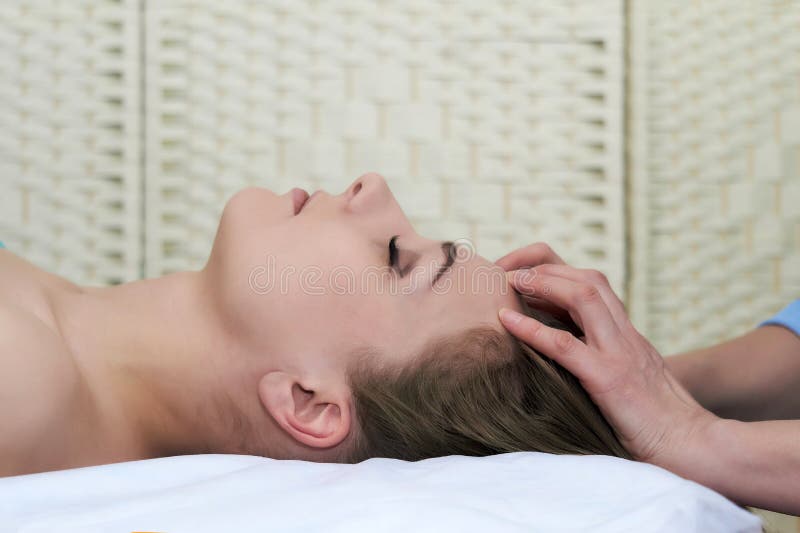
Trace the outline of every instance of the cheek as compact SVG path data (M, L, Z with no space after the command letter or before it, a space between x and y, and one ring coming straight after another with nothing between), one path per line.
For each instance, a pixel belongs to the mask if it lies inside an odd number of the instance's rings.
M333 346L338 347L335 352L347 353L358 347L370 347L383 349L385 344L400 328L395 328L396 322L391 319L388 307L380 304L380 298L373 295L352 294L348 295L326 294L324 295L304 295L296 303L295 312L302 317L302 321L308 328L306 334L316 336Z
M269 335L268 343L278 350L317 368L326 368L338 372L349 364L361 348L368 347L384 353L387 348L385 330L382 318L364 297L348 297L328 294L318 295L294 292L281 297L280 305L273 310L268 328L262 328L262 333Z

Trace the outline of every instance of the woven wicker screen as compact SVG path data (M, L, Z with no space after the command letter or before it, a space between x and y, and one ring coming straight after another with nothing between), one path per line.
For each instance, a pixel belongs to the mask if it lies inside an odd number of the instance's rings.
M137 279L141 272L141 213L140 190L142 179L140 160L140 44L139 3L134 0L103 2L88 0L31 0L0 3L0 204L0 240L30 261L79 283L101 285Z
M0 4L0 241L38 265L80 283L108 284L203 266L223 204L234 191L251 184L283 192L294 186L338 192L364 171L384 173L417 229L429 238L471 238L489 259L534 240L548 240L570 263L604 270L626 299L637 325L667 352L723 338L747 328L800 293L800 2L734 0L676 1L633 0L625 14L622 0L399 1L25 0ZM631 69L623 69L626 49Z
M630 103L631 115L631 233L633 237L631 301L637 324L665 354L722 340L749 329L800 294L800 2L705 0L701 2L633 2L629 26L633 29L629 48L632 58Z
M296 185L339 192L363 172L374 170L384 174L418 231L431 238L471 238L482 255L493 259L536 238L554 241L567 259L604 269L620 289L623 277L621 1L611 0L592 2L539 1L535 2L364 1L234 2L170 0L147 8L147 226L147 275L203 266L224 200L241 187L255 183L282 192Z

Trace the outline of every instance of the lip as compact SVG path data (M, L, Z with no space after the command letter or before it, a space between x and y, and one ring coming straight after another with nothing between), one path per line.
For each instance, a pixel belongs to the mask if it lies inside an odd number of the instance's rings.
M304 206L310 198L309 194L305 190L298 188L293 188L290 192L293 204L293 214L296 215L302 210Z

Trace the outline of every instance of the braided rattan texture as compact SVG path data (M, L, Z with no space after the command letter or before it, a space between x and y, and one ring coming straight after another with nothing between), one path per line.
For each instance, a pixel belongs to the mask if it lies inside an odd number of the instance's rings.
M140 79L139 4L133 0L102 2L90 0L29 0L0 2L0 196L0 238L7 246L37 265L79 283L102 285L137 279L141 274L141 204L140 125L141 118Z
M27 259L80 283L105 284L203 266L224 200L241 187L256 184L282 192L293 186L340 191L359 174L373 169L385 174L419 232L433 238L470 237L489 258L538 239L550 241L570 262L606 270L616 288L622 291L627 256L630 266L629 303L638 325L666 352L709 342L745 329L799 294L800 125L800 4L795 2L631 1L629 122L630 188L622 180L623 15L621 2L337 1L162 1L30 0L0 5L0 177L0 238ZM625 248L626 231L634 248Z
M622 5L620 1L382 1L246 1L234 2L170 0L149 4L146 14L147 189L146 212L148 276L204 265L223 202L237 189L253 183L283 192L296 185L338 192L366 170L384 174L419 232L431 238L472 238L480 254L493 259L513 248L540 239L554 242L569 261L605 270L617 288L622 288L624 261L622 187Z
M632 41L631 141L633 190L630 196L633 270L631 292L637 325L666 353L711 343L747 330L800 294L800 2L708 0L701 2L652 0L634 2L631 15Z

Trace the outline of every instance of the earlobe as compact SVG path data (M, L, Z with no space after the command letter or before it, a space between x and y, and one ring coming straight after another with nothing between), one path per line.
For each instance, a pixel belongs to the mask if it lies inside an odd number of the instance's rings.
M329 448L342 442L350 431L351 417L349 395L342 389L322 387L310 388L308 383L304 386L296 376L285 372L276 370L265 374L259 382L259 395L262 405L279 426L296 440L301 443L314 448Z

